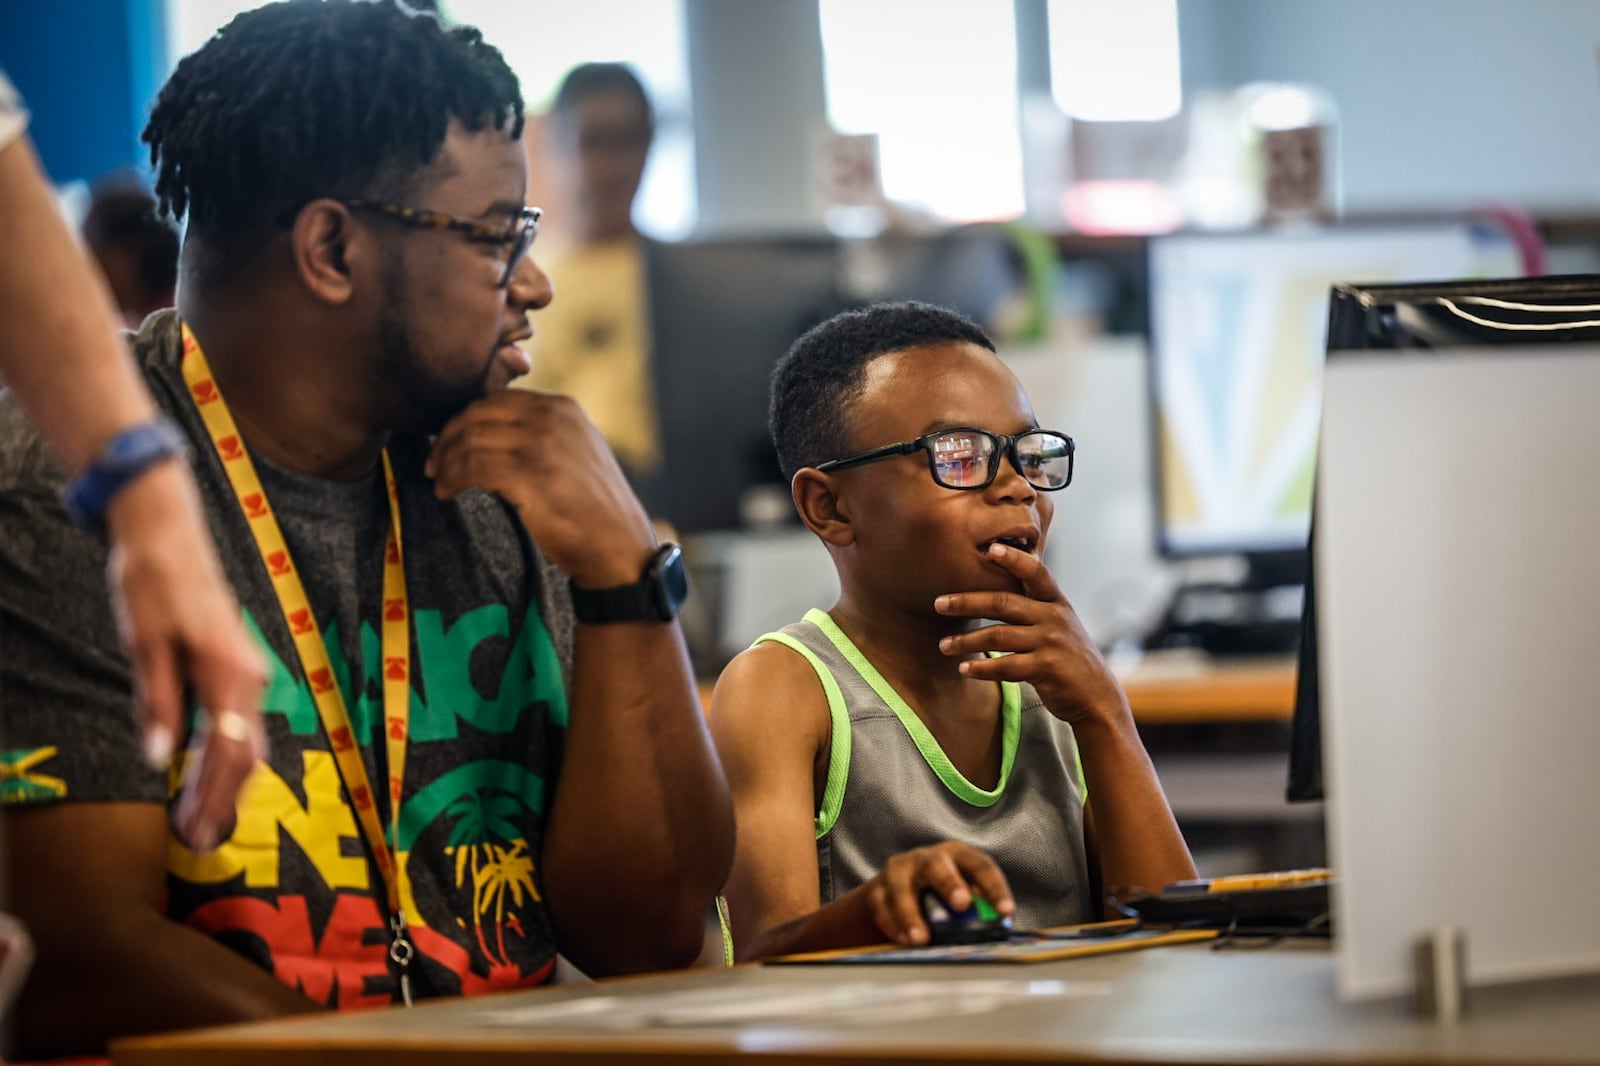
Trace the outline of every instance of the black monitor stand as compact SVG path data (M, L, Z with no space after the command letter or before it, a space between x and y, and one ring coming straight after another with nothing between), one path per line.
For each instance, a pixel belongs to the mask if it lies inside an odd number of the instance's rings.
M1195 648L1217 657L1276 656L1294 654L1299 644L1302 625L1296 592L1305 585L1306 552L1298 549L1247 554L1247 573L1241 581L1231 584L1211 582L1185 585L1176 590L1161 620L1146 640L1147 649Z

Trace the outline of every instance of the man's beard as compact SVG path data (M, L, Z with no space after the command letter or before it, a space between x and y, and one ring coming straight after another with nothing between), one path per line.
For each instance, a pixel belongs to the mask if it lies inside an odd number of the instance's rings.
M434 373L417 347L399 312L400 308L407 306L398 269L386 272L384 306L378 322L378 338L380 346L380 372L392 394L400 403L400 424L392 428L434 436L454 417L472 403L487 395L487 380L493 365L494 352L485 358L481 373L474 380L449 381Z

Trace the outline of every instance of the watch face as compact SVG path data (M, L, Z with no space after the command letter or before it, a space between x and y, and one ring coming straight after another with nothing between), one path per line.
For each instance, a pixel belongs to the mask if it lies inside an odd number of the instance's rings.
M669 541L660 545L640 579L631 584L605 589L584 589L569 581L574 612L580 622L595 624L641 621L671 622L688 595L688 581L681 548Z
M659 576L657 588L661 601L659 605L664 620L674 618L688 595L688 582L681 549L678 545L669 543L663 546L656 565L656 571Z

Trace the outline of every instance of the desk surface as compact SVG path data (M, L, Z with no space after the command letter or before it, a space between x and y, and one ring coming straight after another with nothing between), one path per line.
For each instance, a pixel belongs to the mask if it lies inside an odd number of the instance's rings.
M1294 658L1280 658L1208 661L1189 657L1168 658L1161 653L1147 656L1126 670L1119 670L1117 676L1126 693L1136 720L1145 725L1207 722L1286 721L1292 717L1297 673Z
M1117 674L1138 723L1152 725L1216 722L1289 721L1293 713L1297 666L1292 658L1206 662L1196 659L1166 659L1156 654ZM708 709L714 680L700 680L699 687L703 705Z
M114 1066L232 1066L538 1062L544 1064L647 1063L725 1063L750 1056L794 1066L805 1062L841 1066L926 1061L948 1064L1069 1062L1120 1063L1415 1063L1445 1061L1476 1064L1600 1063L1600 977L1473 991L1468 1018L1450 1027L1413 1018L1396 1002L1344 1005L1335 1000L1332 954L1324 947L1288 942L1266 950L1177 947L1029 965L740 967L545 989L397 1010L290 1020L121 1042L115 1050ZM821 996L829 1008L819 1015L778 1018L728 1016L753 998ZM911 996L898 1017L853 1020L841 1014L869 998L897 992ZM684 1018L685 997L698 1001L699 1018ZM629 1018L648 1018L650 1028L620 1028ZM513 1015L531 1009L547 1015L538 1023Z

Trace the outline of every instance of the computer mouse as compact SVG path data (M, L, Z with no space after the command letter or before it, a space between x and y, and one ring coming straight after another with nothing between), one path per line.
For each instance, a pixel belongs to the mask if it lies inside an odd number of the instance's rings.
M929 931L929 942L934 945L965 944L1007 940L1012 932L1012 920L1010 916L1002 916L985 900L974 892L972 905L963 911L953 911L934 890L926 888L921 891L919 899L921 912Z

